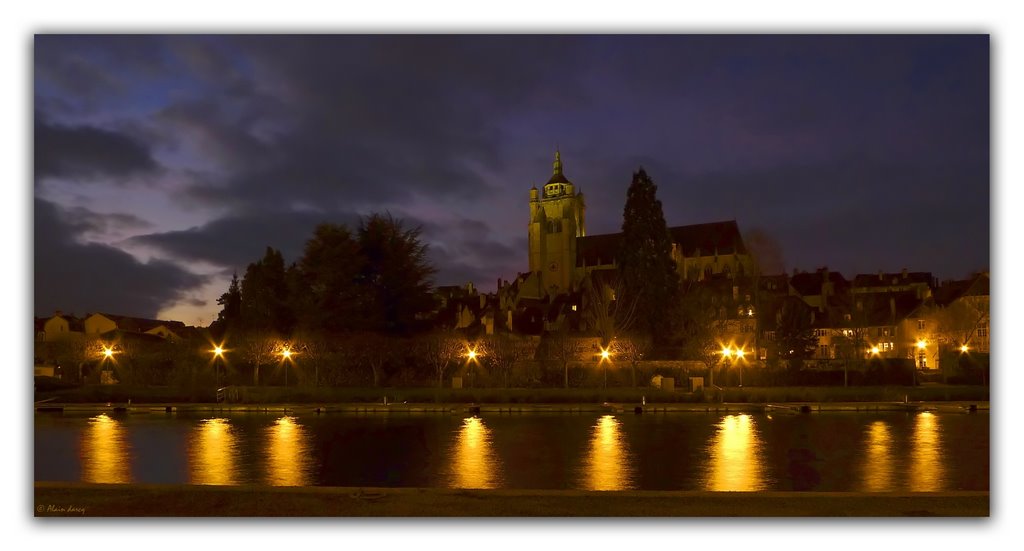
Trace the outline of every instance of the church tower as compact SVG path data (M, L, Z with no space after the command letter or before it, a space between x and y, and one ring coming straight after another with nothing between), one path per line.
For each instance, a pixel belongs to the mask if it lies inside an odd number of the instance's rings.
M533 186L530 191L529 255L529 270L539 277L542 289L548 294L555 295L570 291L575 278L577 238L585 236L585 206L583 194L577 192L574 185L564 175L560 152L556 150L552 175L541 191Z

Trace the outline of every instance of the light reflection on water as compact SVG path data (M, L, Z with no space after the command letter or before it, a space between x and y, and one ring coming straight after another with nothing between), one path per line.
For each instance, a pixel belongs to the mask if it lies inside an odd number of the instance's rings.
M929 492L941 490L944 473L943 462L943 451L941 437L941 428L936 415L930 412L921 412L916 417L913 431L910 474L910 491Z
M105 414L101 414L90 419L80 441L80 454L82 469L82 478L83 482L102 483L131 483L130 450L126 437L126 432L120 420L114 419Z
M203 419L196 425L189 438L190 479L193 484L226 485L239 484L236 462L238 453L237 446L237 438L229 421L223 418Z
M605 415L593 426L589 449L584 462L584 478L582 482L583 488L589 490L624 490L633 488L633 477L628 446L621 431L621 422L613 416Z
M892 452L893 443L889 425L881 420L872 422L866 429L866 446L863 470L863 480L864 490L870 492L878 492L891 491L893 482L893 465Z
M762 444L755 429L755 422L752 416L745 414L725 416L717 425L717 432L712 438L709 448L709 457L707 483L707 489L711 491L753 491L765 489L764 465L761 450Z
M931 491L988 489L988 416L928 413L871 415L831 414L780 417L769 422L763 415L559 416L557 423L544 416L492 416L453 419L446 416L403 417L393 428L394 417L316 416L304 417L225 414L213 418L138 415L36 416L35 476L38 481L79 481L100 483L163 482L201 484L440 486L458 488L540 488L746 491L803 489L792 482L794 434L813 454L813 468L822 474L818 484L805 488L817 491Z
M309 475L311 460L309 450L308 436L305 427L293 417L285 416L276 420L274 424L266 429L267 443L267 471L266 483L275 486L301 486L310 484Z
M498 461L493 450L490 430L481 418L474 416L463 420L462 425L457 434L452 448L451 475L451 485L456 488L485 489L498 487L499 471Z

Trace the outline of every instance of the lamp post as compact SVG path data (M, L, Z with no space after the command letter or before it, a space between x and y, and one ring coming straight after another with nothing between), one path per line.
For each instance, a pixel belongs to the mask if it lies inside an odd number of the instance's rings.
M605 364L606 361L610 361L610 352L608 348L601 348L599 364L601 364L602 368L603 376L603 388L607 389L607 367Z
M732 350L728 347L723 347L721 351L723 361L723 365L725 366L726 373L728 372L729 364L730 360L732 356Z
M744 350L740 347L735 354L737 359L737 363L739 370L739 385L742 389L743 385L743 361L745 354Z
M473 377L476 371L472 368L474 363L478 364L479 362L478 357L482 355L475 347L471 347L467 344L467 350L466 355L467 359L466 368L466 376L469 382L469 386L473 387Z
M215 385L216 389L219 389L219 380L218 359L223 359L224 349L220 346L215 346L211 351L213 355L213 361L215 376Z
M284 365L285 373L285 386L288 387L288 367L287 363L290 362L293 353L289 347L285 346L281 352L282 360Z

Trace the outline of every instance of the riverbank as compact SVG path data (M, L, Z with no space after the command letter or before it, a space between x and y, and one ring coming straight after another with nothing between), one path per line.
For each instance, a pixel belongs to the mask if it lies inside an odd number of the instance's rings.
M785 415L830 412L907 412L930 411L942 413L968 413L987 412L990 406L989 402L846 402L761 404L743 403L651 404L606 403L598 404L454 404L409 403L367 404L363 403L341 404L250 404L196 403L141 404L119 403L65 403L47 402L35 404L36 413L85 414L105 413L120 414L154 414L269 413L300 415L345 414L416 414L423 413L468 415L479 414L582 413L629 414L712 413L764 413L772 415Z
M256 486L204 486L148 484L100 484L35 482L34 512L37 517L294 517L623 517L899 517L916 516L985 517L990 515L989 492L893 493L807 492L722 492L632 491L591 492L570 490L461 490L410 488L268 487Z
M369 406L406 403L438 406L483 405L566 405L589 404L599 406L604 403L704 407L722 403L739 404L893 403L898 402L989 402L989 387L929 384L919 386L831 387L734 387L691 392L644 388L501 389L497 388L354 388L332 387L229 387L221 393L222 400L233 404L261 406L280 404L319 406L338 404L365 404ZM112 403L117 404L197 404L218 402L214 388L188 390L165 387L114 385L89 385L87 386L35 392L35 401L68 404Z

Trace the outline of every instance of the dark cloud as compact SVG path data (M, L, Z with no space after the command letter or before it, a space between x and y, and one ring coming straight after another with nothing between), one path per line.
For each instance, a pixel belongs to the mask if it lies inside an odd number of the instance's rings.
M38 114L35 119L34 140L35 175L37 179L55 177L85 180L106 177L115 182L124 182L122 178L140 173L151 172L158 168L146 145L118 132L93 126L69 126L47 122Z
M910 268L957 276L988 262L989 190L989 38L984 35L882 35L406 36L237 36L43 36L36 39L36 107L52 119L36 123L37 174L157 183L193 216L176 227L162 215L160 229L130 240L184 262L200 261L243 269L270 244L296 259L317 221L354 223L356 213L390 210L423 229L441 284L512 277L526 266L527 189L548 179L553 148L560 146L568 177L586 192L588 234L618 232L631 174L642 165L656 182L669 225L735 219L743 230L759 227L778 242L790 267L811 268L825 264L844 271ZM115 219L95 220L82 214L75 231L113 230ZM210 221L192 229L196 212L210 212ZM82 202L98 196L92 185L82 191ZM160 178L135 178L147 170Z
M339 209L352 202L406 202L415 194L477 199L491 187L481 174L481 168L500 169L507 163L500 144L502 121L522 107L539 102L552 105L581 103L585 95L583 86L568 79L549 88L542 83L569 65L578 45L569 40L543 37L511 47L511 40L494 37L391 37L387 40L337 37L242 37L219 41L222 48L234 52L234 74L200 99L178 101L161 110L157 116L173 128L186 130L178 138L202 142L204 151L232 170L223 186L192 186L186 193L209 204L256 208L289 200L317 201ZM188 48L186 55L191 64L225 66L223 52L207 56L196 52L212 50L210 46Z
M203 284L206 278L188 272L169 262L155 261L140 263L132 256L116 248L99 244L80 244L74 241L72 228L66 220L65 214L52 203L36 198L34 209L35 244L34 248L35 300L34 304L36 315L48 315L58 309L80 315L93 311L105 311L127 315L155 318L160 309L179 299L187 291Z
M77 235L88 233L108 236L127 231L138 231L152 227L152 223L132 214L126 213L100 213L81 207L71 207L63 210L63 218L68 227Z
M345 224L352 228L356 227L360 216L352 213L290 212L265 211L221 218L204 225L185 230L139 235L126 240L131 244L149 246L184 262L202 261L221 266L227 266L242 273L248 264L259 260L268 246L280 250L287 262L296 261L301 256L305 243L313 234L315 227L321 223Z

